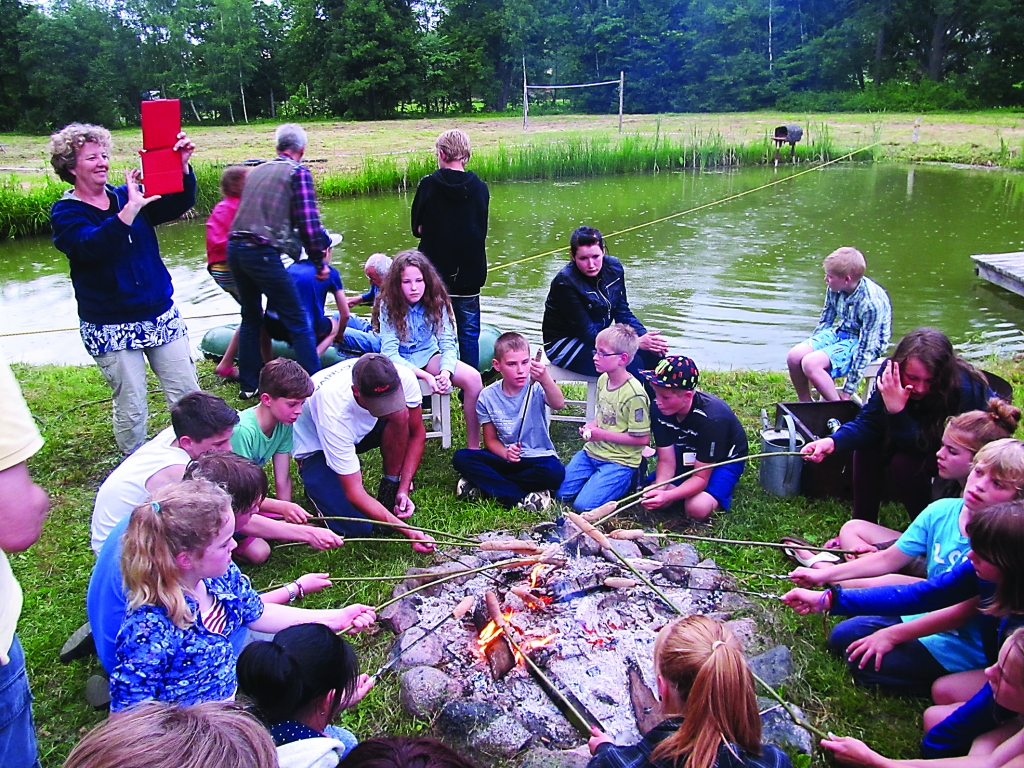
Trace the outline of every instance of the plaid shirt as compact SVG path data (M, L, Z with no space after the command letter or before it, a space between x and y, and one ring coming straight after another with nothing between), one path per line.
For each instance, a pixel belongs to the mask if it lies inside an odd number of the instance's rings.
M667 719L654 728L637 745L625 747L605 743L600 745L596 753L586 768L678 768L673 764L663 761L656 763L650 762L650 755L658 744L677 730L684 720L680 717ZM752 756L734 745L723 744L719 747L715 768L793 768L787 753L772 745L763 745L761 756Z
M845 333L858 338L858 344L854 351L849 373L846 378L842 391L851 394L855 392L861 379L863 369L875 359L883 354L889 345L891 334L891 307L888 295L879 285L866 277L862 277L856 289L849 295L828 289L820 319L814 333L833 328L839 333Z
M292 205L293 222L308 253L313 262L319 265L322 261L323 253L330 245L330 239L320 222L313 178L309 169L298 163L292 175L292 186L293 190Z

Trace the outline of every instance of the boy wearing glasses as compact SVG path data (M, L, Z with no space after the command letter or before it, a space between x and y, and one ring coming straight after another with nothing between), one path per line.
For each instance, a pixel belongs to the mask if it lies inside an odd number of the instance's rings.
M650 403L642 384L626 370L638 350L638 338L635 330L627 324L616 323L598 333L593 354L594 365L599 375L595 419L579 429L584 441L584 448L575 454L566 469L565 479L555 495L559 500L569 503L578 511L588 511L625 494L635 485L635 478L643 458L642 450L650 443Z

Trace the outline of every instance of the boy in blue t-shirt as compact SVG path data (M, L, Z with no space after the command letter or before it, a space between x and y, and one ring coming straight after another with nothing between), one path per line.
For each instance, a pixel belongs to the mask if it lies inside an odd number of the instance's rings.
M453 465L461 476L456 491L457 498L492 496L508 507L517 506L532 511L544 511L552 505L549 490L560 486L566 471L559 460L548 431L545 406L558 410L565 406L563 393L539 359L531 359L529 342L519 333L504 333L495 341L492 366L501 374L501 380L490 385L481 392L476 408L483 431L485 449L460 449L453 456Z
M294 284L299 303L307 313L317 342L317 354L321 356L334 341L339 329L347 325L350 313L340 274L330 263L333 248L342 242L342 235L330 232L331 246L324 252L323 263L329 267L327 276L322 276L316 265L308 258L293 263L286 271ZM269 296L264 321L264 327L271 338L291 343L291 334L278 316L273 298ZM338 318L328 317L323 313L328 292L333 293L338 309Z

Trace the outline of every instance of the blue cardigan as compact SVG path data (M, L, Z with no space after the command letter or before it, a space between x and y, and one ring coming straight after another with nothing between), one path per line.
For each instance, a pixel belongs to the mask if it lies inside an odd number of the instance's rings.
M76 198L69 192L51 207L51 223L54 246L68 257L80 319L99 326L152 320L171 309L172 288L170 274L160 258L155 226L179 218L196 203L196 178L191 170L184 178L184 192L164 196L143 208L130 227L122 222L117 216L128 201L126 186L107 186L106 190L112 205L105 211Z

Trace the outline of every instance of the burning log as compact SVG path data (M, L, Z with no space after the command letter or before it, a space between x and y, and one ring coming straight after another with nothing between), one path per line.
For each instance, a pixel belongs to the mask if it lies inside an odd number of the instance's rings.
M506 637L498 628L497 623L490 612L490 605L485 603L477 606L473 619L478 633L478 646L483 653L494 679L501 680L517 665L515 655ZM499 606L498 613L504 622L504 617Z
M660 702L644 681L642 675L635 662L630 659L627 669L630 699L638 729L641 735L645 735L662 721Z
M536 663L530 658L512 635L512 628L507 622L497 597L493 592L488 591L485 597L489 615L497 628L516 652L516 655L524 660L531 675L549 698L572 725L588 740L591 735L591 726L595 726L603 730L603 726L572 693L561 691Z

